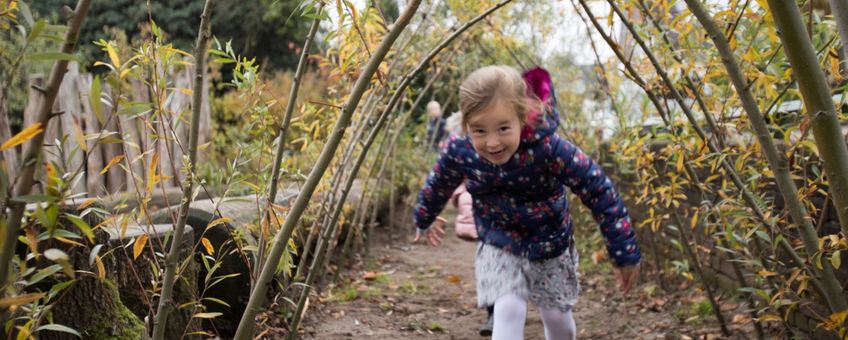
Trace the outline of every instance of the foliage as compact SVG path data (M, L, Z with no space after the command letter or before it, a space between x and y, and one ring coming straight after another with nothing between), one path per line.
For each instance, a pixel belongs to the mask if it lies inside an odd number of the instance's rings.
M756 1L710 2L711 14L726 31L778 142L820 231L821 252L811 252L800 245L797 227L790 222L773 184L773 175L753 137L718 55L693 16L667 1L628 0L621 3L650 47L698 117L696 123L720 149L712 152L688 122L652 64L626 35L617 36L613 47L633 52L626 61L599 55L587 64L573 51L548 49L558 25L569 25L556 15L564 11L561 4L535 0L509 6L469 32L455 48L436 58L404 94L403 102L390 117L388 131L375 142L384 148L369 154L359 178L383 168L383 185L371 187L361 197L401 196L389 204L397 217L408 212L396 202L409 203L436 155L421 146L426 132L422 103L439 100L445 113L457 111L457 87L465 75L482 65L496 63L525 68L540 64L552 72L563 126L560 132L601 162L628 201L644 252L655 255L659 268L695 281L698 261L684 258L686 249L695 249L703 263L716 258L740 265L746 274L740 292L761 298L750 306L768 320L786 319L789 312L823 307L808 272L784 260L787 253L776 245L788 239L812 269L826 262L839 269L848 244L843 236L830 230L834 213L827 211L827 184L806 117L788 107L800 97L770 14ZM218 2L212 28L219 40L209 52L215 81L210 142L202 151L208 158L197 170L206 187L221 186L226 196L249 193L261 196L267 192L274 147L294 75L284 70L296 62L315 4L301 1L227 0ZM92 205L75 216L62 210L64 200L81 196L71 189L80 172L60 161L38 164L45 177L43 194L15 198L39 205L25 215L26 229L19 242L27 248L15 261L16 284L5 287L5 300L17 319L7 324L22 333L51 327L45 314L57 297L79 276L108 277L101 264L116 253L101 251L91 238L101 229L125 230L129 222L146 224L154 188L169 177L163 173L165 161L178 162L151 145L129 145L125 156L106 167L110 171L147 170L134 176L143 184L133 195L141 204L135 209L109 211ZM150 3L122 0L96 3L82 37L83 53L111 91L98 91L104 119L131 119L139 123L154 142L179 147L178 131L187 121L185 113L169 112L161 103L188 90L175 87L166 70L190 67L187 50L194 40L201 3L167 0ZM311 170L346 102L359 72L398 15L396 1L379 0L359 9L346 1L329 2L318 49L310 58L287 136L281 185L297 187ZM289 242L278 273L288 285L294 265L306 266L316 257L303 253L307 236L322 231L337 193L374 122L401 76L452 29L494 3L449 0L432 5L424 21L419 16L382 64L355 113L336 156L316 188L326 199L314 200ZM0 6L0 81L9 82L7 101L14 131L18 132L26 97L25 76L48 70L44 52L55 50L62 27L47 24L62 21L59 8L70 0L31 1L33 21L28 20L21 1L1 1ZM203 320L219 317L208 308L221 302L206 292L231 275L218 272L224 255L199 233L197 258L208 274L184 307ZM845 80L838 70L838 41L831 18L806 12L813 43L820 50L820 64L835 85ZM240 222L233 238L240 246L233 254L256 257L260 246L249 241L262 232L270 241L288 216L288 206L272 206L275 223ZM578 237L588 238L586 255L604 247L590 214L579 204L572 205ZM355 217L382 207L343 203L345 231L366 238L365 223ZM138 236L124 247L139 259L164 242ZM351 285L333 294L337 299L380 298L379 289L359 291ZM348 244L341 230L329 236L328 254L337 259ZM737 173L755 196L755 207L745 201L728 177ZM844 333L845 314L820 315L824 328ZM75 249L94 253L88 266L75 267L65 259ZM681 314L706 316L714 311L706 299ZM151 300L159 291L159 276L137 288ZM408 295L428 293L410 280L398 288ZM87 135L87 147L115 141L104 136ZM287 306L294 291L281 288L276 303ZM646 83L638 85L635 74L620 71L627 61ZM133 97L131 90L140 83L150 98ZM605 22L608 32L620 24L611 14ZM83 218L98 215L104 223L90 226ZM658 95L660 108L646 100L646 92ZM36 130L28 130L6 145L24 140ZM660 110L668 112L669 127L660 123ZM765 211L763 220L751 215L753 207ZM163 121L175 123L163 131L155 125ZM159 273L159 259L150 262L151 271ZM679 237L684 230L694 237L689 243ZM765 221L778 226L773 232L764 228ZM439 73L432 89L422 90ZM674 220L674 213L682 214L684 224ZM714 126L704 118L709 115L718 121ZM591 270L607 270L606 262Z
M298 1L249 0L251 1L224 0L216 2L216 14L212 18L212 26L213 34L223 41L233 40L238 42L236 49L245 55L254 57L270 70L278 69L293 68L297 61L296 46L302 44L301 40L308 29L307 20L296 20ZM165 0L153 1L118 0L94 2L90 11L90 19L84 26L81 37L81 42L89 42L111 38L108 29L114 28L125 32L131 40L146 39L148 32L144 28L151 19L162 27L175 47L188 50L193 46L203 4L199 1ZM73 6L74 0L38 0L31 3L33 11L45 17L57 19L63 6ZM83 47L86 60L93 61L98 50L85 43Z

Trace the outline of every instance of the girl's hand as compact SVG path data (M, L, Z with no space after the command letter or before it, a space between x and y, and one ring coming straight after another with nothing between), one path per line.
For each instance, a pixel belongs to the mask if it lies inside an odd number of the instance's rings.
M635 284L638 278L640 270L640 264L614 268L614 273L616 280L620 285L624 295L627 295L630 290Z
M422 233L420 229L416 231L416 235L413 241L413 243L419 242L422 234L426 234L427 240L430 245L434 246L438 246L442 242L442 238L445 234L444 230L444 226L448 221L440 216L438 216L431 226L426 231Z

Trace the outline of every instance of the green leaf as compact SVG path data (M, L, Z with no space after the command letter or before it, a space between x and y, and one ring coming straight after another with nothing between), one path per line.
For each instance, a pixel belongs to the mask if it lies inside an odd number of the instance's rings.
M760 230L757 230L755 233L757 236L766 241L770 243L772 242L771 238L768 233L765 232Z
M45 278L50 276L59 271L62 270L62 266L59 264L55 264L48 267L41 269L28 280L26 286L30 286L39 282Z
M27 42L31 42L38 38L43 31L46 26L47 22L45 19L41 19L36 22L33 26L28 36L27 37Z
M152 110L152 104L143 102L131 102L126 106L122 107L117 113L120 115L127 114L136 114L146 112Z
M23 1L18 1L19 11L24 18L25 22L31 27L33 26L34 21L31 10L27 3Z
M90 103L92 110L101 126L106 124L106 120L103 114L101 99L101 80L99 76L95 76L92 82L89 94Z
M61 291L76 282L76 280L68 280L56 284L51 287L48 294L48 299L44 302L49 302L49 300Z
M94 235L91 226L81 218L75 215L69 214L65 214L65 217L70 221L87 237L90 242L94 242Z
M830 260L832 265L833 265L834 269L839 269L841 264L841 251L837 250L831 256Z
M77 61L77 57L75 55L61 52L44 52L42 53L33 53L26 56L26 59L30 61L54 61L58 60Z
M51 331L62 332L72 334L80 338L82 338L80 334L75 330L69 327L63 325L57 324L48 324L50 325L46 325L38 327L35 331L37 332L42 331Z
M192 315L192 318L202 318L211 319L219 316L224 314L217 312L206 312L204 313L199 313Z

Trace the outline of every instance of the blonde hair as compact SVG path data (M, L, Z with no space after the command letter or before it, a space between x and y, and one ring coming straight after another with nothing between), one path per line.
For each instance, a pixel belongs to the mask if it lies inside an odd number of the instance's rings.
M430 101L426 106L426 110L430 118L437 118L442 116L442 110L440 105L439 102L435 101Z
M462 127L464 131L471 117L488 108L497 98L502 104L511 105L518 118L523 126L528 111L527 86L520 73L515 69L509 66L499 65L481 67L471 73L462 83L459 90L460 100L460 107L462 114Z

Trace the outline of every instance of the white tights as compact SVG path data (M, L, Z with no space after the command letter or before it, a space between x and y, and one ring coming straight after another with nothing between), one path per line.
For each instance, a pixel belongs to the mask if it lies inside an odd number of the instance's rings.
M527 304L526 300L515 295L507 295L501 297L496 300L494 310L494 326L492 336L492 340L519 340L523 339L524 327L527 311ZM544 308L539 308L545 331L546 340L571 340L576 339L576 325L571 311L564 312L555 308L550 309Z

